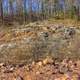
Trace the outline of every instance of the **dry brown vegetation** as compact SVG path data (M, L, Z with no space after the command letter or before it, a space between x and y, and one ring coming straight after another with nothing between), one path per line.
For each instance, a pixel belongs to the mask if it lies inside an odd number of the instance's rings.
M80 80L77 78L80 78L80 64L79 66L80 60L80 24L78 21L75 25L75 21L69 20L71 23L67 22L67 20L65 21L53 20L49 19L51 20L40 22L30 23L26 25L14 25L10 27L1 27L0 36L0 79L3 80L18 80L17 77L21 79L19 80L50 80L48 79L55 80L68 80L66 79L73 80Z
M75 21L70 20L66 21L68 20L62 21L64 20L60 21L60 20L55 21L57 20L53 20L49 19L51 20L40 22L30 23L26 25L19 25L21 26L17 25L12 27L6 27L8 28L4 27L5 28L1 27L0 38L0 54L1 56L0 61L13 62L17 62L21 61L24 62L29 61L31 62L33 60L38 60L44 58L49 55L49 56L53 56L61 58L63 57L64 59L66 56L70 56L72 59L72 57L76 58L78 57L79 59L79 46L80 40L79 42L80 36L79 37L80 33L79 23L78 21L76 26ZM70 25L68 21L72 22L70 23Z
M17 65L13 66L15 65L10 65L0 64L0 79L3 80L80 80L80 60L75 61L67 58L61 61L58 61L57 57L56 60L54 57L53 59L50 57L48 57L38 62L33 62L27 65L19 64L21 65Z

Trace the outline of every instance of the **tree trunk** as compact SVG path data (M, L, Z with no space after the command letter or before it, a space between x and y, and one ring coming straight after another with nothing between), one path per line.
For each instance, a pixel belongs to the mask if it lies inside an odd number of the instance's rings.
M26 19L26 14L27 16L26 12L27 14L26 9L26 1L28 0L24 0L24 20L25 24L27 20Z
M32 21L32 0L30 0L28 1L29 11L29 20Z
M23 0L16 0L17 2L17 16L21 25L23 22Z
M3 5L2 0L0 2L0 7L1 15L2 25L4 20L3 9Z
M10 20L13 21L13 15L14 17L13 10L13 1L9 0L9 4L10 12Z

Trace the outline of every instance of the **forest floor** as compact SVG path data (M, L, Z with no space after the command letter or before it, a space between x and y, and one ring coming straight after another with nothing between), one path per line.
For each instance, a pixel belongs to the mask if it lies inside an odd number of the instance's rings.
M52 60L51 58L46 59L48 58L44 59L43 61L35 62L37 63L33 62L31 63L33 64L24 65L20 64L22 65L15 65L17 66L11 65L7 65L7 67L4 63L3 66L1 63L0 66L0 80L80 80L80 60L76 61L73 61L69 59L64 59L64 60L60 62L60 61L58 62L56 58L56 60Z
M69 20L64 21L58 20L49 20L47 21L30 23L25 25L14 24L13 26L5 27L4 26L0 27L0 80L80 80L80 22Z

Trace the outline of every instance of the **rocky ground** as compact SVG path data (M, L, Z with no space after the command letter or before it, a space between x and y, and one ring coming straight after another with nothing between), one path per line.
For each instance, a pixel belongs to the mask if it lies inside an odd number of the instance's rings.
M6 28L0 27L0 80L80 80L80 44L80 28L79 24L78 26L60 24L48 23L46 21L46 25L45 23L41 23L37 22L35 23L31 23L27 25L19 25L11 27ZM47 57L49 58L46 58Z

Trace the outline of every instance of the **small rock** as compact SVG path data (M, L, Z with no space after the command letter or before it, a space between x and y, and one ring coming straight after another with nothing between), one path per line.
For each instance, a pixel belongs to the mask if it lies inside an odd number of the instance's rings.
M41 32L40 35L46 38L47 37L49 36L48 32Z
M7 70L3 70L3 73L13 73L13 70L11 70L5 69Z
M65 38L72 38L75 33L75 32L74 28L66 28L65 31Z
M18 64L17 67L19 67L19 68L24 66L26 64Z
M42 66L43 65L41 61L37 63L38 66Z
M38 71L37 70L36 75L39 75L41 73Z
M24 79L20 76L17 76L15 80L22 80Z
M43 60L43 63L44 65L48 64L52 64L53 62L53 60L51 58L47 58Z
M48 37L49 35L46 31L44 34L44 37Z
M24 65L24 69L26 69L26 71L30 71L30 69L27 64L25 67Z
M68 70L69 69L65 66L60 66L59 71L59 73L63 74L67 72Z
M5 64L4 63L0 63L0 67L4 66Z
M3 70L3 73L12 73L14 71L14 67L10 66L6 66Z
M35 65L35 61L33 61L32 64L33 67Z
M14 69L14 67L10 68L10 71L13 71Z

